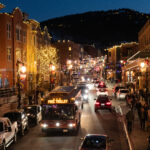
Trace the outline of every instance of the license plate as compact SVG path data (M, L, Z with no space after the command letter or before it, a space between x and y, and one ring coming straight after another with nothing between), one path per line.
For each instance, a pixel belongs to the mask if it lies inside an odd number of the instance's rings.
M101 106L105 106L105 104L101 104Z
M68 132L68 130L67 129L63 129L63 132Z

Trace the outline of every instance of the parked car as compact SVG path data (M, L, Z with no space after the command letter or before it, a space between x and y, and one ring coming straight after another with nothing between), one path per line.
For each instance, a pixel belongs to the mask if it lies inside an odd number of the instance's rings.
M39 105L27 105L29 106L25 106L24 109L27 114L29 121L30 125L31 124L35 123L33 124L39 124L39 123L42 119L42 107Z
M12 123L9 118L3 117L1 117L0 120L0 149L2 150L6 150L6 146L7 147L12 143L17 141L17 134L18 130L17 123L16 121Z
M116 85L113 90L114 97L115 95L116 97L116 93L117 93L119 89L126 89L126 87L125 86L117 85Z
M110 141L107 135L99 134L88 134L83 138L81 139L83 140L79 148L79 150L108 150L108 143L110 143Z
M4 114L4 117L8 117L11 121L12 122L17 122L18 130L21 135L24 135L25 131L29 129L28 119L27 115L23 109L15 109L17 110L13 110L8 112Z
M121 100L119 99L125 99L128 94L129 94L129 90L127 89L119 89L116 95L117 95L117 99Z
M97 99L96 100L94 107L95 112L97 112L98 109L107 109L111 111L112 107L112 104L108 96L105 96L99 95Z

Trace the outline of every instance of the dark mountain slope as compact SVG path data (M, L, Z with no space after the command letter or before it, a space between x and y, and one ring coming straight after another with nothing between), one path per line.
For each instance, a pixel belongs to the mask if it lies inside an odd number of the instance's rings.
M41 22L41 27L47 26L49 31L55 39L69 39L82 44L91 44L95 43L96 46L100 48L109 46L123 42L137 41L138 37L138 33L145 23L150 16L149 14L146 14L140 13L136 11L128 9L118 9L120 10L99 11L93 12L89 12L81 14L71 15L53 19L44 21L45 22Z

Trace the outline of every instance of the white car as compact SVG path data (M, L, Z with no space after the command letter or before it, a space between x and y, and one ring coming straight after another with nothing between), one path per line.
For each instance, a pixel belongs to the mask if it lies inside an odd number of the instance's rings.
M127 89L119 89L117 93L117 99L125 99L125 97L129 94L129 90Z
M106 88L99 88L101 89L97 89L97 96L101 95L105 95L108 96L108 92Z

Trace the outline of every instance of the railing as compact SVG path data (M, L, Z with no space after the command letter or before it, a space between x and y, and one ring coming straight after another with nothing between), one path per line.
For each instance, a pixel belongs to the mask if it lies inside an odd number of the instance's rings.
M1 88L0 91L0 98L4 97L8 97L16 95L16 89L14 88Z

